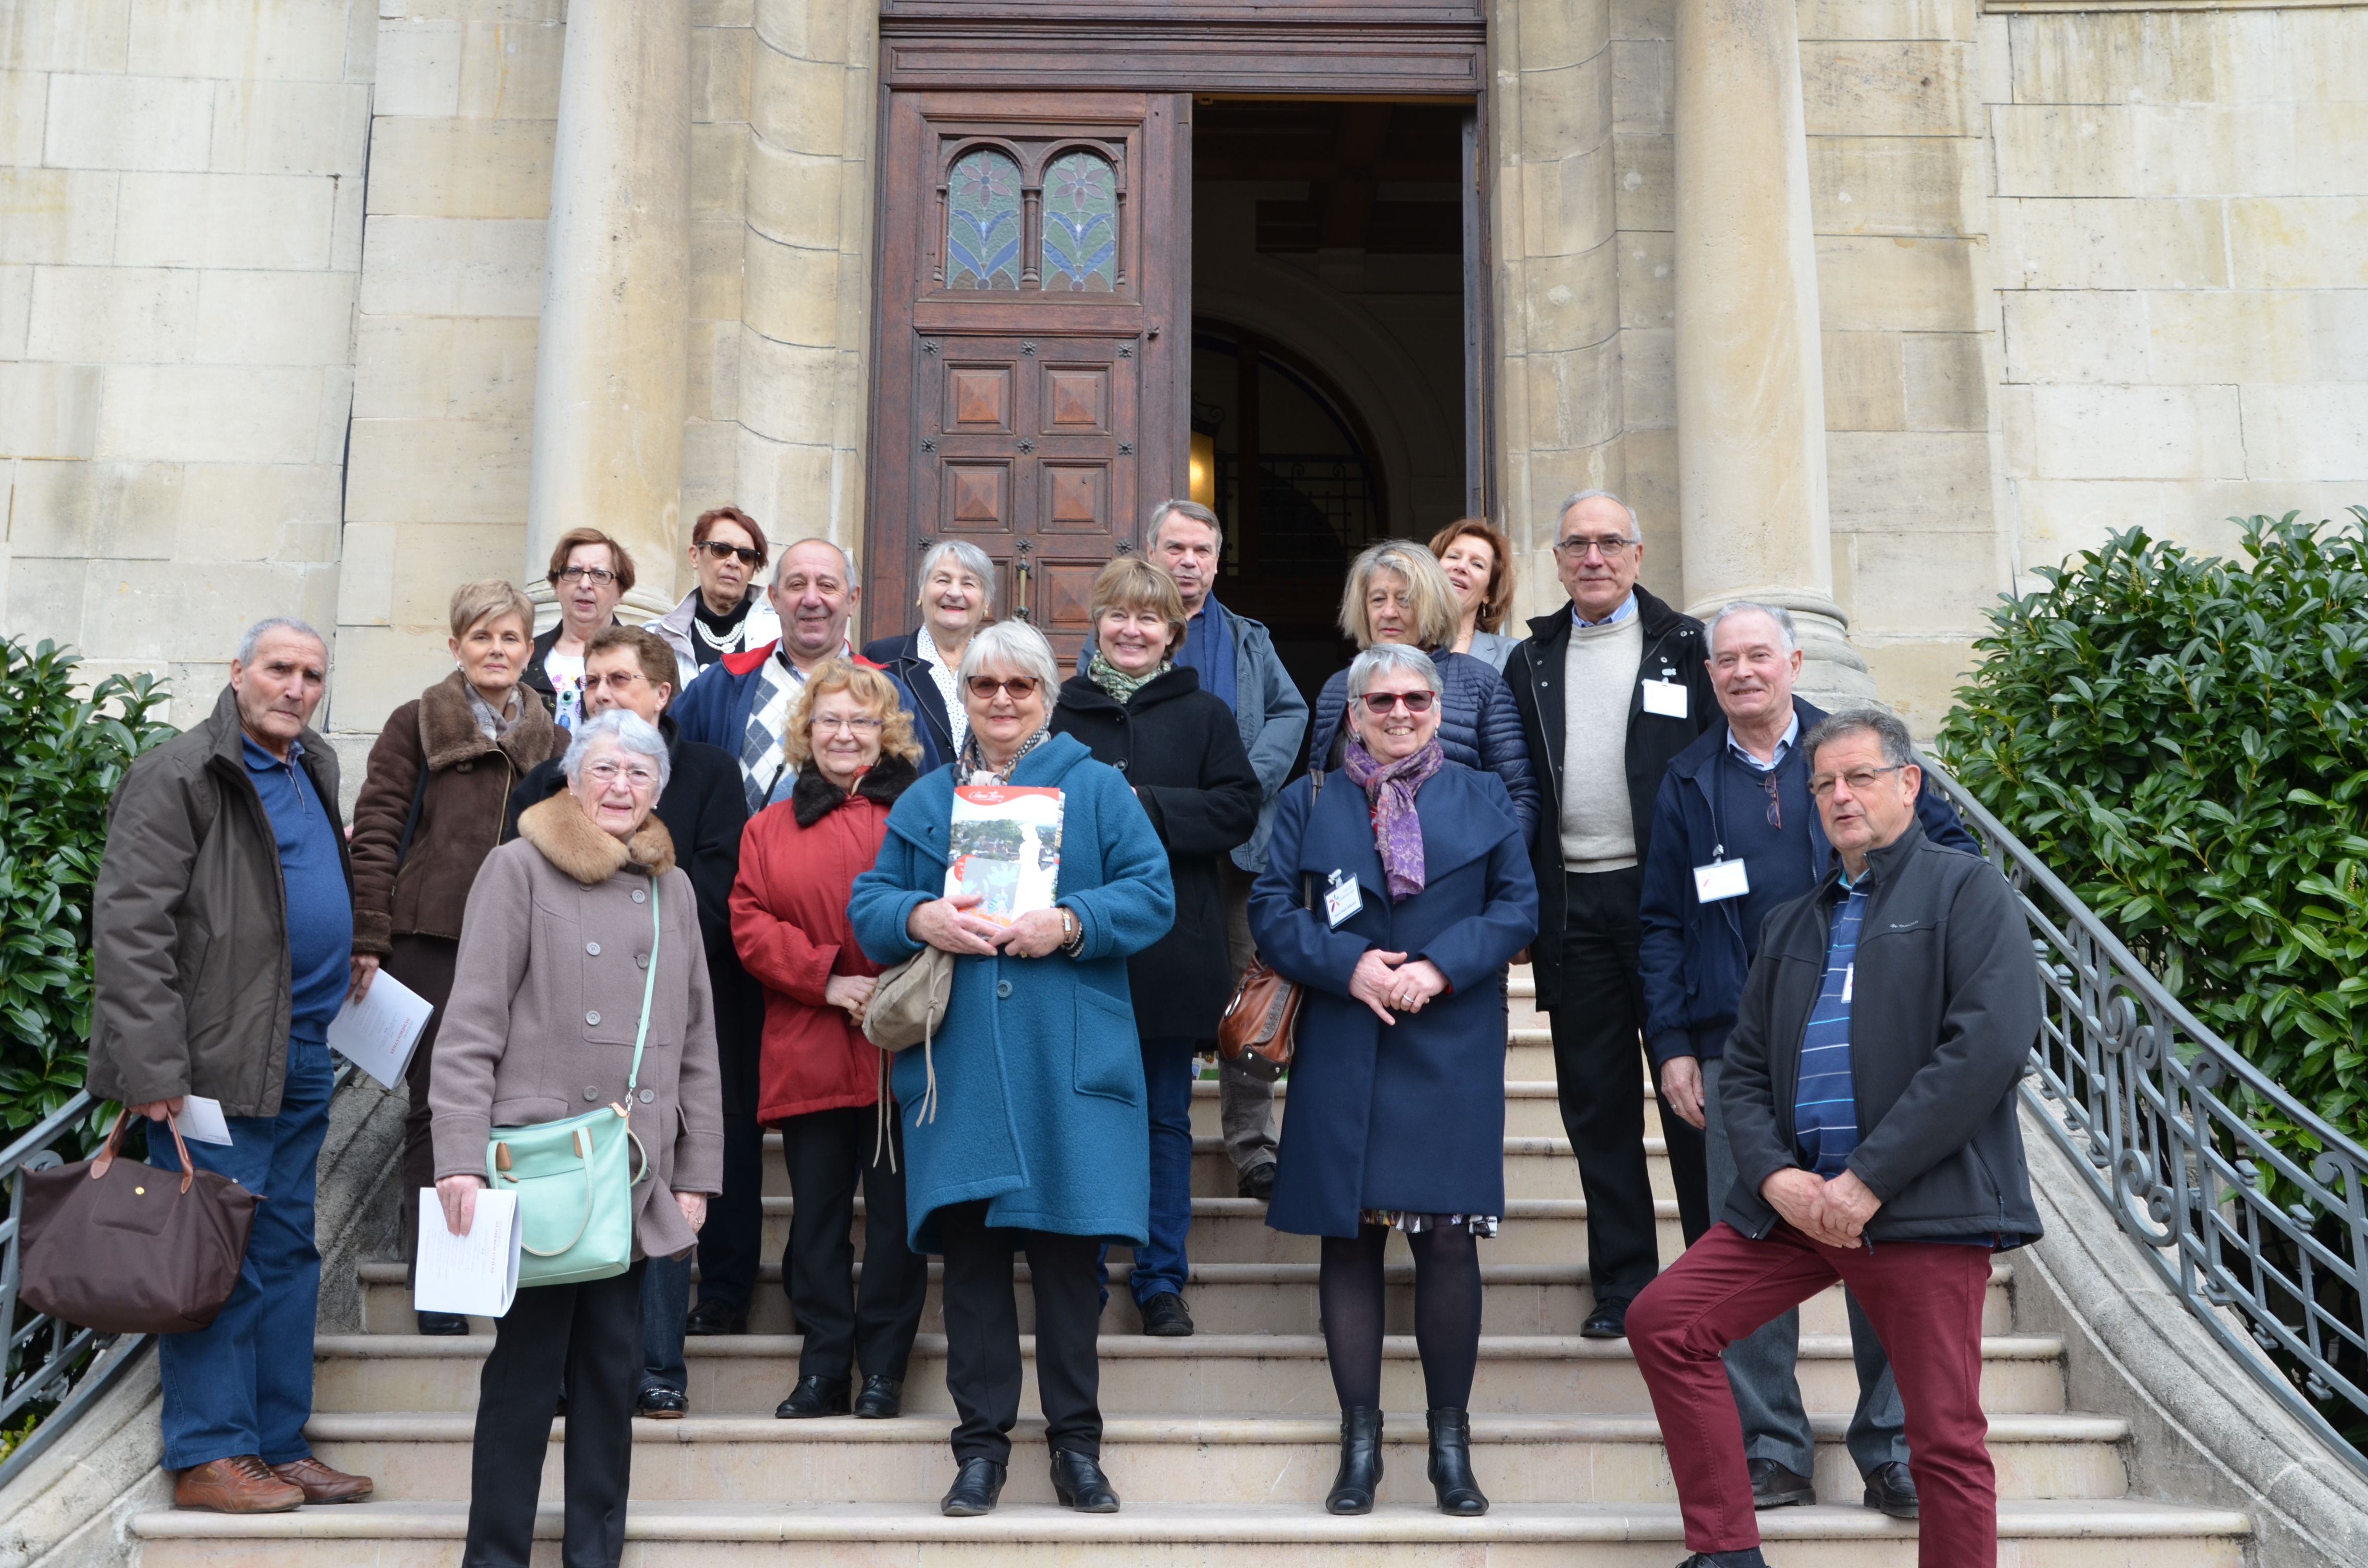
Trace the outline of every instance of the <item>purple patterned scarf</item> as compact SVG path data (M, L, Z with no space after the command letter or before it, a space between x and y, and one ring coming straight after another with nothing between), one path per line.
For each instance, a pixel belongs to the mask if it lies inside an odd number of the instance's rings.
M1425 862L1421 826L1416 807L1416 796L1422 784L1440 770L1446 759L1436 737L1410 756L1387 766L1377 761L1360 741L1351 739L1345 747L1343 767L1349 778L1365 790L1372 807L1376 846L1393 903L1401 903L1424 890Z

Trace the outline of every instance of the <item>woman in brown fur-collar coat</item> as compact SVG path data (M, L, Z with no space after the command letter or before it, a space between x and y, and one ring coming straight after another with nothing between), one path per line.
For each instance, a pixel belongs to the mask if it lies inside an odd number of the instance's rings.
M372 749L354 814L350 843L355 898L355 959L364 969L379 967L437 1006L408 1063L403 1191L433 1184L427 1103L428 1076L453 978L467 898L482 864L500 841L508 793L531 767L565 749L566 734L554 725L540 697L519 684L531 647L532 607L522 592L505 580L464 584L452 597L450 614L454 672L393 712ZM453 1314L420 1313L421 1333L465 1335L466 1320ZM399 1204L404 1256L416 1249L416 1206Z

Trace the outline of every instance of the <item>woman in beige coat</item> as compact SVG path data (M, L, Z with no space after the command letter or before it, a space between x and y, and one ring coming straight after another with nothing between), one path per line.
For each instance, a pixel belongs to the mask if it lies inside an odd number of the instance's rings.
M634 1264L624 1275L590 1282L520 1289L482 1371L464 1564L526 1568L555 1389L564 1388L567 1404L564 1562L571 1568L614 1568L621 1554L631 1459L632 1410L642 1360L638 1312L646 1257L686 1254L723 1179L723 1131L711 995L693 891L653 809L670 771L667 748L656 729L621 709L578 725L564 759L569 788L520 814L518 839L492 852L469 898L455 982L433 1071L429 1096L437 1186L449 1228L465 1235L484 1178L489 1129L559 1120L609 1103L626 1104L652 941L651 898L658 900L657 965L645 1044L629 1108L650 1173L635 1188Z

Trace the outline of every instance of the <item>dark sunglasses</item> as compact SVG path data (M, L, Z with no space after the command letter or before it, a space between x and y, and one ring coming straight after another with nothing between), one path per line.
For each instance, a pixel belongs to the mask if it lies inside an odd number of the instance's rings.
M1008 691L1014 700L1026 699L1037 692L1041 683L1034 677L1016 676L1000 678L979 676L968 678L967 687L971 696L983 701L994 699L998 691Z
M762 553L752 548L733 546L721 540L710 540L700 542L700 546L711 559L719 562L736 556L744 565L753 570L762 564L764 558Z
M1418 716L1427 712L1432 708L1436 694L1429 691L1393 693L1364 693L1360 698L1369 713L1378 717L1388 713L1401 702L1409 713Z

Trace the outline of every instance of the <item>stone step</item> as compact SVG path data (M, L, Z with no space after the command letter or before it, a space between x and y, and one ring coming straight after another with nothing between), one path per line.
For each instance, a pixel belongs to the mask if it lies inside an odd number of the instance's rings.
M1319 1334L1318 1270L1311 1242L1307 1262L1193 1263L1184 1294L1200 1332L1216 1334ZM1484 1328L1501 1335L1576 1335L1595 1304L1585 1265L1501 1264L1483 1254ZM364 1327L369 1333L413 1334L416 1328L403 1264L373 1263L362 1266ZM764 1265L749 1312L749 1330L759 1335L797 1333L776 1263ZM1102 1334L1138 1333L1141 1320L1127 1284L1132 1266L1122 1247L1110 1259L1110 1297L1101 1322ZM1414 1266L1408 1261L1387 1265L1386 1332L1414 1333ZM1804 1311L1804 1332L1847 1333L1847 1319L1837 1287L1816 1297ZM1998 1270L1986 1305L1985 1332L2009 1333L2012 1315L2004 1270ZM920 1324L923 1332L942 1333L941 1264L931 1261L929 1290ZM1023 1333L1034 1330L1029 1266L1015 1264L1019 1317ZM492 1333L491 1322L480 1319L480 1332Z
M636 1503L715 1501L766 1497L859 1504L933 1502L951 1481L946 1417L913 1415L893 1421L694 1415L682 1421L635 1421L632 1497ZM1335 1417L1123 1416L1106 1422L1100 1460L1114 1486L1129 1504L1319 1503L1330 1486L1338 1459L1338 1426ZM1473 1423L1475 1471L1495 1503L1671 1503L1676 1495L1658 1430L1650 1416L1478 1417ZM317 1455L337 1468L372 1476L381 1501L467 1498L473 1416L397 1413L317 1415L306 1430ZM2120 1450L2128 1425L2113 1417L2022 1415L1996 1417L1987 1437L2002 1498L2114 1498L2126 1489ZM1387 1419L1382 1503L1427 1503L1425 1420L1412 1411ZM1844 1416L1821 1418L1816 1476L1824 1501L1858 1506L1863 1486L1842 1442ZM1005 1497L1008 1503L1052 1503L1042 1422L1022 1422ZM541 1496L561 1496L564 1472L554 1455L543 1467ZM565 1421L552 1422L552 1444L563 1441Z
M1062 1561L1233 1568L1430 1568L1458 1565L1570 1562L1582 1551L1588 1568L1665 1568L1685 1550L1674 1504L1504 1504L1479 1519L1450 1518L1423 1503L1386 1503L1366 1517L1330 1517L1315 1504L1129 1505L1116 1515L1088 1516L1042 1504L1009 1502L986 1518L946 1519L929 1504L791 1504L767 1500L634 1505L626 1523L627 1561L639 1568L800 1568L856 1562L1042 1568L1047 1545L1076 1548ZM198 1511L141 1513L127 1521L143 1568L362 1568L457 1562L467 1511L459 1502L377 1502L238 1517ZM2003 1568L2242 1568L2250 1529L2242 1513L2128 1500L2007 1502L1998 1508ZM1859 1507L1826 1505L1762 1515L1759 1528L1787 1567L1814 1561L1823 1568L1910 1568L1917 1561L1917 1527ZM556 1542L562 1531L558 1506L546 1503L538 1514L536 1536Z
M1204 1334L1178 1340L1106 1335L1099 1341L1101 1408L1107 1415L1256 1412L1329 1416L1338 1411L1320 1336ZM464 1411L474 1409L480 1364L493 1344L490 1336L446 1337L360 1334L317 1338L314 1408L317 1412ZM1639 1414L1651 1405L1625 1341L1484 1335L1471 1408L1497 1415ZM802 1339L791 1335L748 1335L688 1340L689 1394L693 1409L707 1415L768 1414L793 1384ZM2066 1408L2061 1341L2054 1336L1998 1335L1984 1338L1983 1406L1994 1414L2059 1414ZM1845 1335L1804 1335L1798 1372L1804 1404L1816 1411L1848 1411L1858 1391ZM907 1410L949 1413L942 1335L921 1335L905 1382ZM1413 1337L1392 1335L1384 1339L1383 1396L1386 1409L1421 1409L1425 1402ZM1034 1409L1033 1371L1023 1381L1022 1410ZM1023 1357L1032 1361L1033 1336L1022 1336Z
M1506 1133L1516 1136L1565 1136L1554 1082L1550 1077L1543 1082L1507 1080L1506 1086ZM1220 1085L1214 1079L1204 1079L1194 1084L1191 1111L1193 1132L1200 1136L1215 1136L1221 1133ZM1287 1108L1290 1085L1286 1079L1276 1085L1275 1111L1278 1128Z

